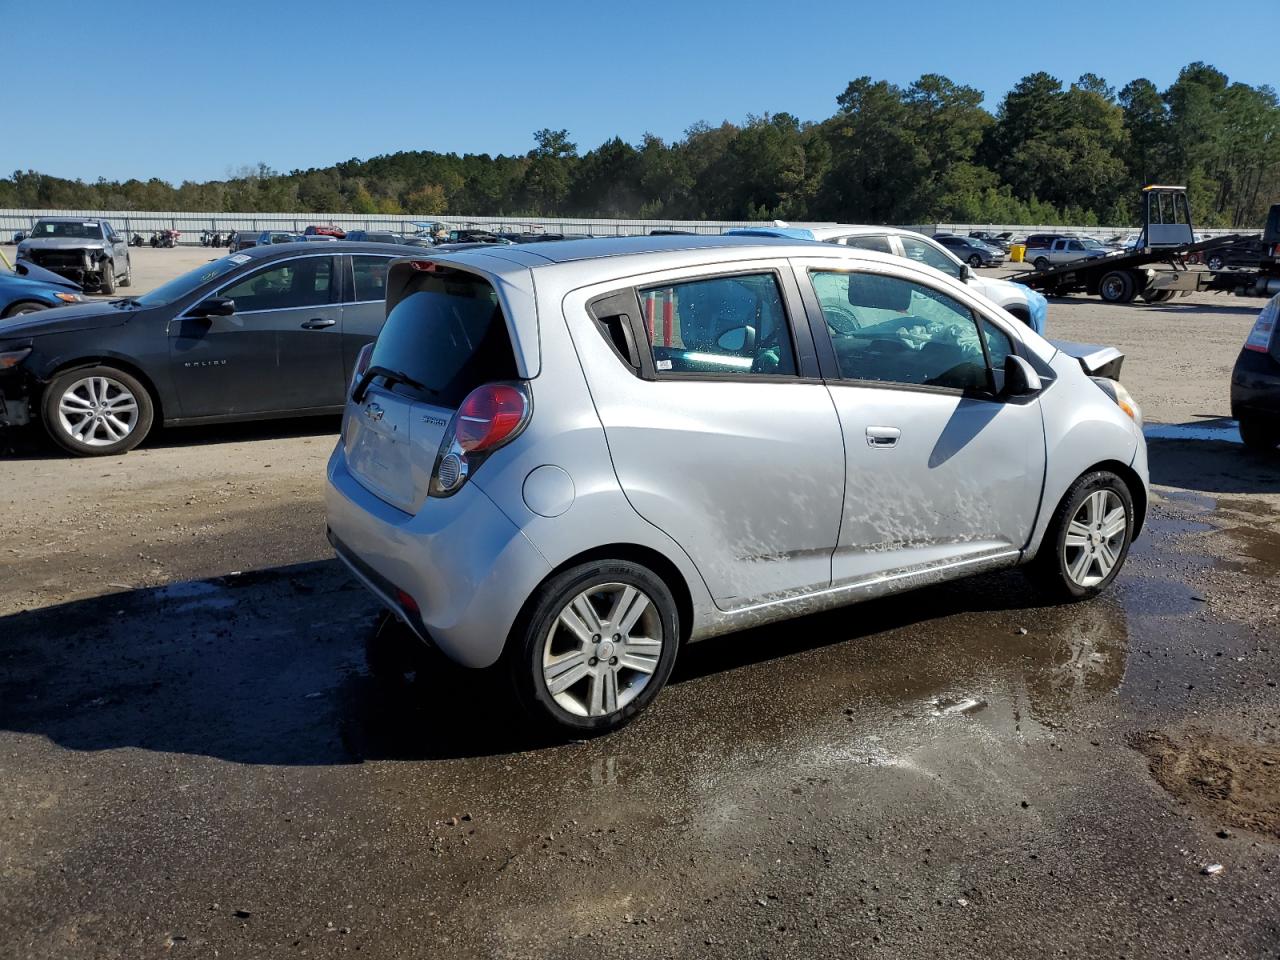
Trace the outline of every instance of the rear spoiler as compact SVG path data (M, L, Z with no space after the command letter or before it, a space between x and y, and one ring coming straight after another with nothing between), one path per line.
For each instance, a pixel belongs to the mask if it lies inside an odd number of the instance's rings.
M1124 354L1114 347L1050 340L1051 345L1062 352L1077 359L1087 375L1119 380L1120 373L1124 358Z

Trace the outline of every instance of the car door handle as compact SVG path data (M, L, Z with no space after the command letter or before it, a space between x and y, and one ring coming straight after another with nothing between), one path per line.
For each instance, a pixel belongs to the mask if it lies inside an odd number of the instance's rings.
M300 325L304 329L321 329L335 325L338 322L334 319L315 318L304 322Z
M895 427L881 426L867 426L866 431L867 445L874 448L891 448L897 445L901 435L900 429Z

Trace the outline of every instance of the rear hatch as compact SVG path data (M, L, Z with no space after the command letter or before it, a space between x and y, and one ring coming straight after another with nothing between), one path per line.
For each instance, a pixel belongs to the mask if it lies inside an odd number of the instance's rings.
M373 348L365 375L357 373L357 381L369 377L363 396L349 398L342 439L350 472L368 491L404 512L416 513L426 498L438 453L453 416L468 394L482 384L518 378L509 330L497 292L484 277L435 263L415 267L412 262L398 261L388 277L388 317Z

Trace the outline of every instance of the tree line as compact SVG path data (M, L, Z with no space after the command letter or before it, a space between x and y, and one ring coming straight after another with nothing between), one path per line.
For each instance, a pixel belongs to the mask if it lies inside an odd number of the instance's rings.
M1269 203L1280 200L1280 103L1273 88L1234 82L1214 67L1200 62L1187 65L1164 91L1145 78L1117 89L1089 73L1068 85L1042 71L1024 77L1006 94L993 115L983 107L984 93L931 72L905 87L864 76L850 82L825 121L802 121L788 112L750 116L743 123L695 124L673 143L648 133L635 145L616 137L582 153L565 130L541 129L524 156L409 151L281 174L264 165L242 169L224 180L174 185L162 180L85 183L22 170L0 181L0 207L248 212L538 216L696 219L807 220L883 223L951 222L1122 225L1137 220L1139 187L1149 183L1186 183L1197 223L1209 226L1259 227Z

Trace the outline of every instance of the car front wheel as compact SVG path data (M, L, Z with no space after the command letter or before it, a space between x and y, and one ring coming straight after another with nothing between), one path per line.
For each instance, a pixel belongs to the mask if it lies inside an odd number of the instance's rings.
M99 288L101 293L108 295L113 295L116 291L116 284L114 266L112 260L106 260L101 263L100 270L100 283Z
M1041 272L1048 270L1050 266L1049 261L1045 258L1038 258L1034 261L1033 266L1036 271Z
M649 570L631 561L605 560L578 565L544 583L513 632L507 654L513 682L521 702L532 716L561 732L575 736L587 736L610 732L628 723L650 703L665 684L674 665L680 637L676 605L667 584Z
M65 371L54 378L45 391L42 404L42 419L46 430L55 442L69 452L82 456L99 456L123 453L137 446L146 436L152 426L154 411L150 394L134 377L113 367L97 366Z
M1035 576L1051 594L1061 600L1078 600L1096 596L1114 580L1125 562L1134 530L1134 507L1131 493L1122 478L1108 471L1097 471L1082 476L1070 488L1055 511L1033 566Z

